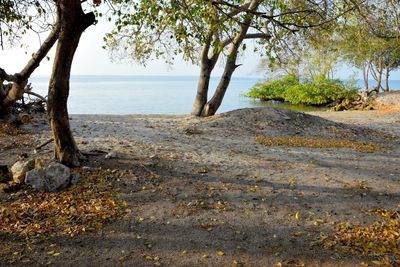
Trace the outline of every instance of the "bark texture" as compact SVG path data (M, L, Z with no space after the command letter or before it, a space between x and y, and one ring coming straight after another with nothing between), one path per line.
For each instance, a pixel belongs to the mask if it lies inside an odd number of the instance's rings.
M212 39L212 34L210 34L206 45L203 46L201 57L201 66L200 77L198 83L197 93L195 99L192 109L192 113L190 114L197 116L201 116L204 107L207 102L208 98L208 93L211 74L219 58L220 52L214 50L210 56L211 43Z
M48 103L48 118L52 129L53 137L55 142L54 149L54 156L61 162L69 166L78 166L81 156L71 132L69 121L69 117L67 109L67 102L69 94L69 85L71 69L74 55L79 43L80 38L84 30L95 22L95 17L93 13L84 14L81 5L80 0L61 0L57 2L57 12L60 23L60 30L56 53L51 77L49 86Z

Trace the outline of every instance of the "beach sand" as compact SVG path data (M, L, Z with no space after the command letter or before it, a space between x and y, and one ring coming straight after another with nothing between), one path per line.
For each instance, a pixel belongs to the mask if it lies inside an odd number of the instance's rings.
M51 238L33 245L30 251L30 266L44 264L50 260L57 266L260 266L333 266L354 266L377 259L372 256L342 252L327 247L320 242L321 233L329 234L336 224L344 222L367 225L378 219L366 211L381 209L398 210L400 201L400 113L387 114L377 111L316 112L308 114L270 108L238 110L202 119L189 116L136 115L126 116L72 115L71 124L79 148L89 156L89 161L82 163L88 169L104 169L117 170L110 176L122 200L126 201L131 213L124 219L107 225L99 231L73 237ZM298 139L345 140L377 144L385 149L368 152L354 148L321 147L265 146L255 141L257 135L269 138L282 137ZM24 136L24 142L14 136L2 137L1 163L12 164L18 154L28 150L52 137L47 125L37 122L36 126L25 126L32 134ZM12 251L24 241L5 235L0 235L3 248L0 254L0 262L4 263L13 258ZM61 253L56 259L45 252L50 243ZM39 151L40 156L51 157L50 145ZM110 152L113 157L106 160L105 155ZM3 202L8 200L3 193ZM14 140L14 146L7 145Z

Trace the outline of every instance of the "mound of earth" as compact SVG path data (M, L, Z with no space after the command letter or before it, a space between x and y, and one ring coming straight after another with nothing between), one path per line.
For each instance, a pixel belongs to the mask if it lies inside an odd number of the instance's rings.
M314 137L337 138L356 139L362 141L375 141L382 140L382 137L390 138L390 136L379 131L356 126L350 126L346 124L332 121L317 116L276 108L246 108L220 114L202 121L197 124L197 129L204 131L210 131L214 132L218 131L229 132L234 135L257 135L280 136L292 136L294 135L308 137Z

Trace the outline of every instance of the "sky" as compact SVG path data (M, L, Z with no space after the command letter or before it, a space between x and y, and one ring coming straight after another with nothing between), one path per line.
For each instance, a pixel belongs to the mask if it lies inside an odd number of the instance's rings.
M72 68L72 75L176 75L195 76L199 74L199 67L185 62L181 59L177 59L172 66L164 63L163 60L150 61L145 67L136 63L118 62L112 62L109 53L101 47L104 45L103 39L104 35L111 30L111 26L105 22L101 22L90 27L83 33L80 43L76 52ZM28 49L23 49L19 47L14 47L10 49L0 50L0 67L4 69L9 73L19 72L28 61L30 57L39 47L40 43L37 35L32 34L23 38L22 43L26 43L29 45ZM256 73L260 58L253 54L242 57L241 62L245 64L236 71L235 76L244 76L259 77L263 74ZM35 71L34 75L50 75L55 47L55 45L49 54L51 61L43 60L39 68ZM222 74L222 67L217 65L216 75ZM44 35L42 41L47 36Z
M112 62L107 51L102 48L104 34L111 30L111 24L101 21L96 25L89 27L83 34L73 62L72 71L72 75L158 75L195 76L199 74L199 67L185 62L181 59L177 59L172 66L164 63L162 60L152 61L147 64L146 67L133 63ZM10 49L0 50L0 67L4 69L9 73L15 73L20 71L28 61L31 54L37 50L40 44L38 36L33 34L24 38L22 42L29 45L27 49L16 47ZM234 72L234 77L263 77L264 73L259 71L260 56L251 52L248 48L248 52L243 56L239 60L242 65ZM340 66L336 72L336 77L343 79L347 79L355 75L356 78L361 78L361 73L347 66ZM39 68L35 71L34 75L44 75L49 76L51 72L54 49L49 54L50 60L43 60ZM220 76L223 70L222 66L217 65L214 76ZM392 74L392 79L400 79L399 72Z

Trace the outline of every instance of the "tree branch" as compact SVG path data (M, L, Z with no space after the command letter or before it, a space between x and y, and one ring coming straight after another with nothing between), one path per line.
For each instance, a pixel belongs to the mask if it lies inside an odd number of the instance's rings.
M57 41L60 29L60 23L56 22L56 23L53 29L48 36L39 49L32 57L24 68L20 73L22 81L28 79L33 72L40 64L40 63L43 59L48 53L55 43Z

